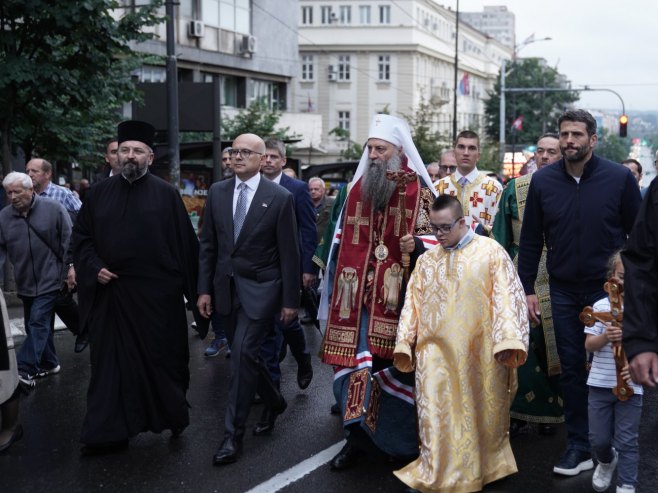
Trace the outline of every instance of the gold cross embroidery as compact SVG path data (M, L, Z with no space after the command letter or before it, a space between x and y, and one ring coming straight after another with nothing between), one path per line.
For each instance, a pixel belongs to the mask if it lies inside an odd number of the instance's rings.
M356 216L348 216L347 220L347 224L354 225L354 230L352 238L352 244L357 245L359 242L360 230L360 226L369 226L369 218L362 216L362 202L358 201L356 207Z
M485 210L481 212L480 211L479 217L483 219L484 219L487 224L489 223L492 217L491 215L487 213L488 208L485 208Z
M435 185L435 189L438 191L439 195L445 194L444 193L445 189L449 187L449 184L446 182L442 180L441 179L437 185Z
M402 216L400 207L389 207L389 216L395 216L394 229L394 233L396 236L400 236L401 214ZM405 209L407 218L411 217L413 213L413 210Z
M485 191L487 196L491 196L492 193L496 191L496 187L493 181L489 181L485 184L483 183L481 187Z

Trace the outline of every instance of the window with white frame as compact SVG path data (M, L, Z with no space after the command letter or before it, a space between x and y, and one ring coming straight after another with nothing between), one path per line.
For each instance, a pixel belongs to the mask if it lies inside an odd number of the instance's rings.
M351 6L340 6L339 13L339 19L341 24L351 24Z
M250 34L251 30L251 5L250 0L202 0L202 20L207 26L219 27L226 30L246 34Z
M338 80L343 81L350 81L350 55L340 55L338 58Z
M390 81L390 55L378 55L378 81Z
M390 24L391 20L391 10L390 6L386 5L380 5L379 8L379 20L380 24Z
M314 81L314 59L313 55L302 55L302 66L301 79L304 81Z
M371 22L371 7L367 5L363 6L359 6L360 22L362 24L370 24Z
M303 6L302 9L302 24L305 25L309 25L313 24L313 7L311 6Z
M321 6L321 24L331 24L332 20L332 7L330 6Z
M338 127L348 133L350 132L350 111L339 111L338 114Z

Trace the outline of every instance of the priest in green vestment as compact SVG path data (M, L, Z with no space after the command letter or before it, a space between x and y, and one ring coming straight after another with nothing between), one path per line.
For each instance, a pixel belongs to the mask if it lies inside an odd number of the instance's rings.
M527 432L530 428L529 423L537 423L540 434L551 434L555 432L554 424L564 422L562 399L559 390L560 361L558 357L552 320L546 264L545 250L539 267L536 285L536 291L541 307L541 324L530 328L530 347L526 363L518 369L519 388L511 408L512 425L511 434ZM506 250L516 264L519 246L519 242L526 197L532 177L532 172L510 181L503 192L498 211L492 230L493 236ZM539 138L535 155L536 169L549 165L561 158L558 135L549 132Z

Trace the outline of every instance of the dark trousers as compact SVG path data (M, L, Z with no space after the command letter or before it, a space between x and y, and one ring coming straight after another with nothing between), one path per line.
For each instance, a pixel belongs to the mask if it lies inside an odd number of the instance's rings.
M274 382L279 384L281 379L281 372L279 362L282 349L284 344L288 345L298 365L304 365L310 354L306 348L305 336L298 317L295 317L288 325L284 325L280 319L280 315L278 312L274 320L274 330L269 332L264 342L261 347L261 355Z
M220 325L226 329L226 333L232 353L230 363L231 370L229 396L225 417L225 438L232 438L236 440L241 440L245 431L245 426L253 399L256 392L261 396L266 406L274 408L279 407L282 399L280 392L273 382L263 361L260 357L260 349L269 332L273 330L271 318L255 320L249 318L242 307L234 286L232 286L231 292L232 304L232 312L228 315L219 317Z
M572 292L550 285L551 304L557 349L561 365L560 385L564 403L564 413L567 432L567 448L586 452L590 452L588 417L588 387L586 383L587 377L587 357L584 345L585 341L584 325L579 319L579 315L585 306L591 306L597 301L606 296L602 285L600 290L587 293Z
M57 291L33 297L20 296L24 309L24 322L27 335L17 355L17 363L19 371L32 375L36 374L41 370L48 370L60 365L56 354L51 326L54 306L57 295Z

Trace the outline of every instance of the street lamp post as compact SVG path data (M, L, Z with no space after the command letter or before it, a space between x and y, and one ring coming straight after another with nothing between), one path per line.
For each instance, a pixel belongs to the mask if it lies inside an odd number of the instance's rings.
M504 163L506 134L506 129L505 118L506 120L505 107L506 101L505 99L506 87L505 83L506 79L506 70L507 60L503 60L501 66L500 100L499 111L499 157L501 169L502 169ZM516 60L517 53L526 46L533 43L543 41L548 41L552 39L551 37L547 37L536 39L534 39L534 35L532 35L519 44L514 46L512 57L513 64Z

